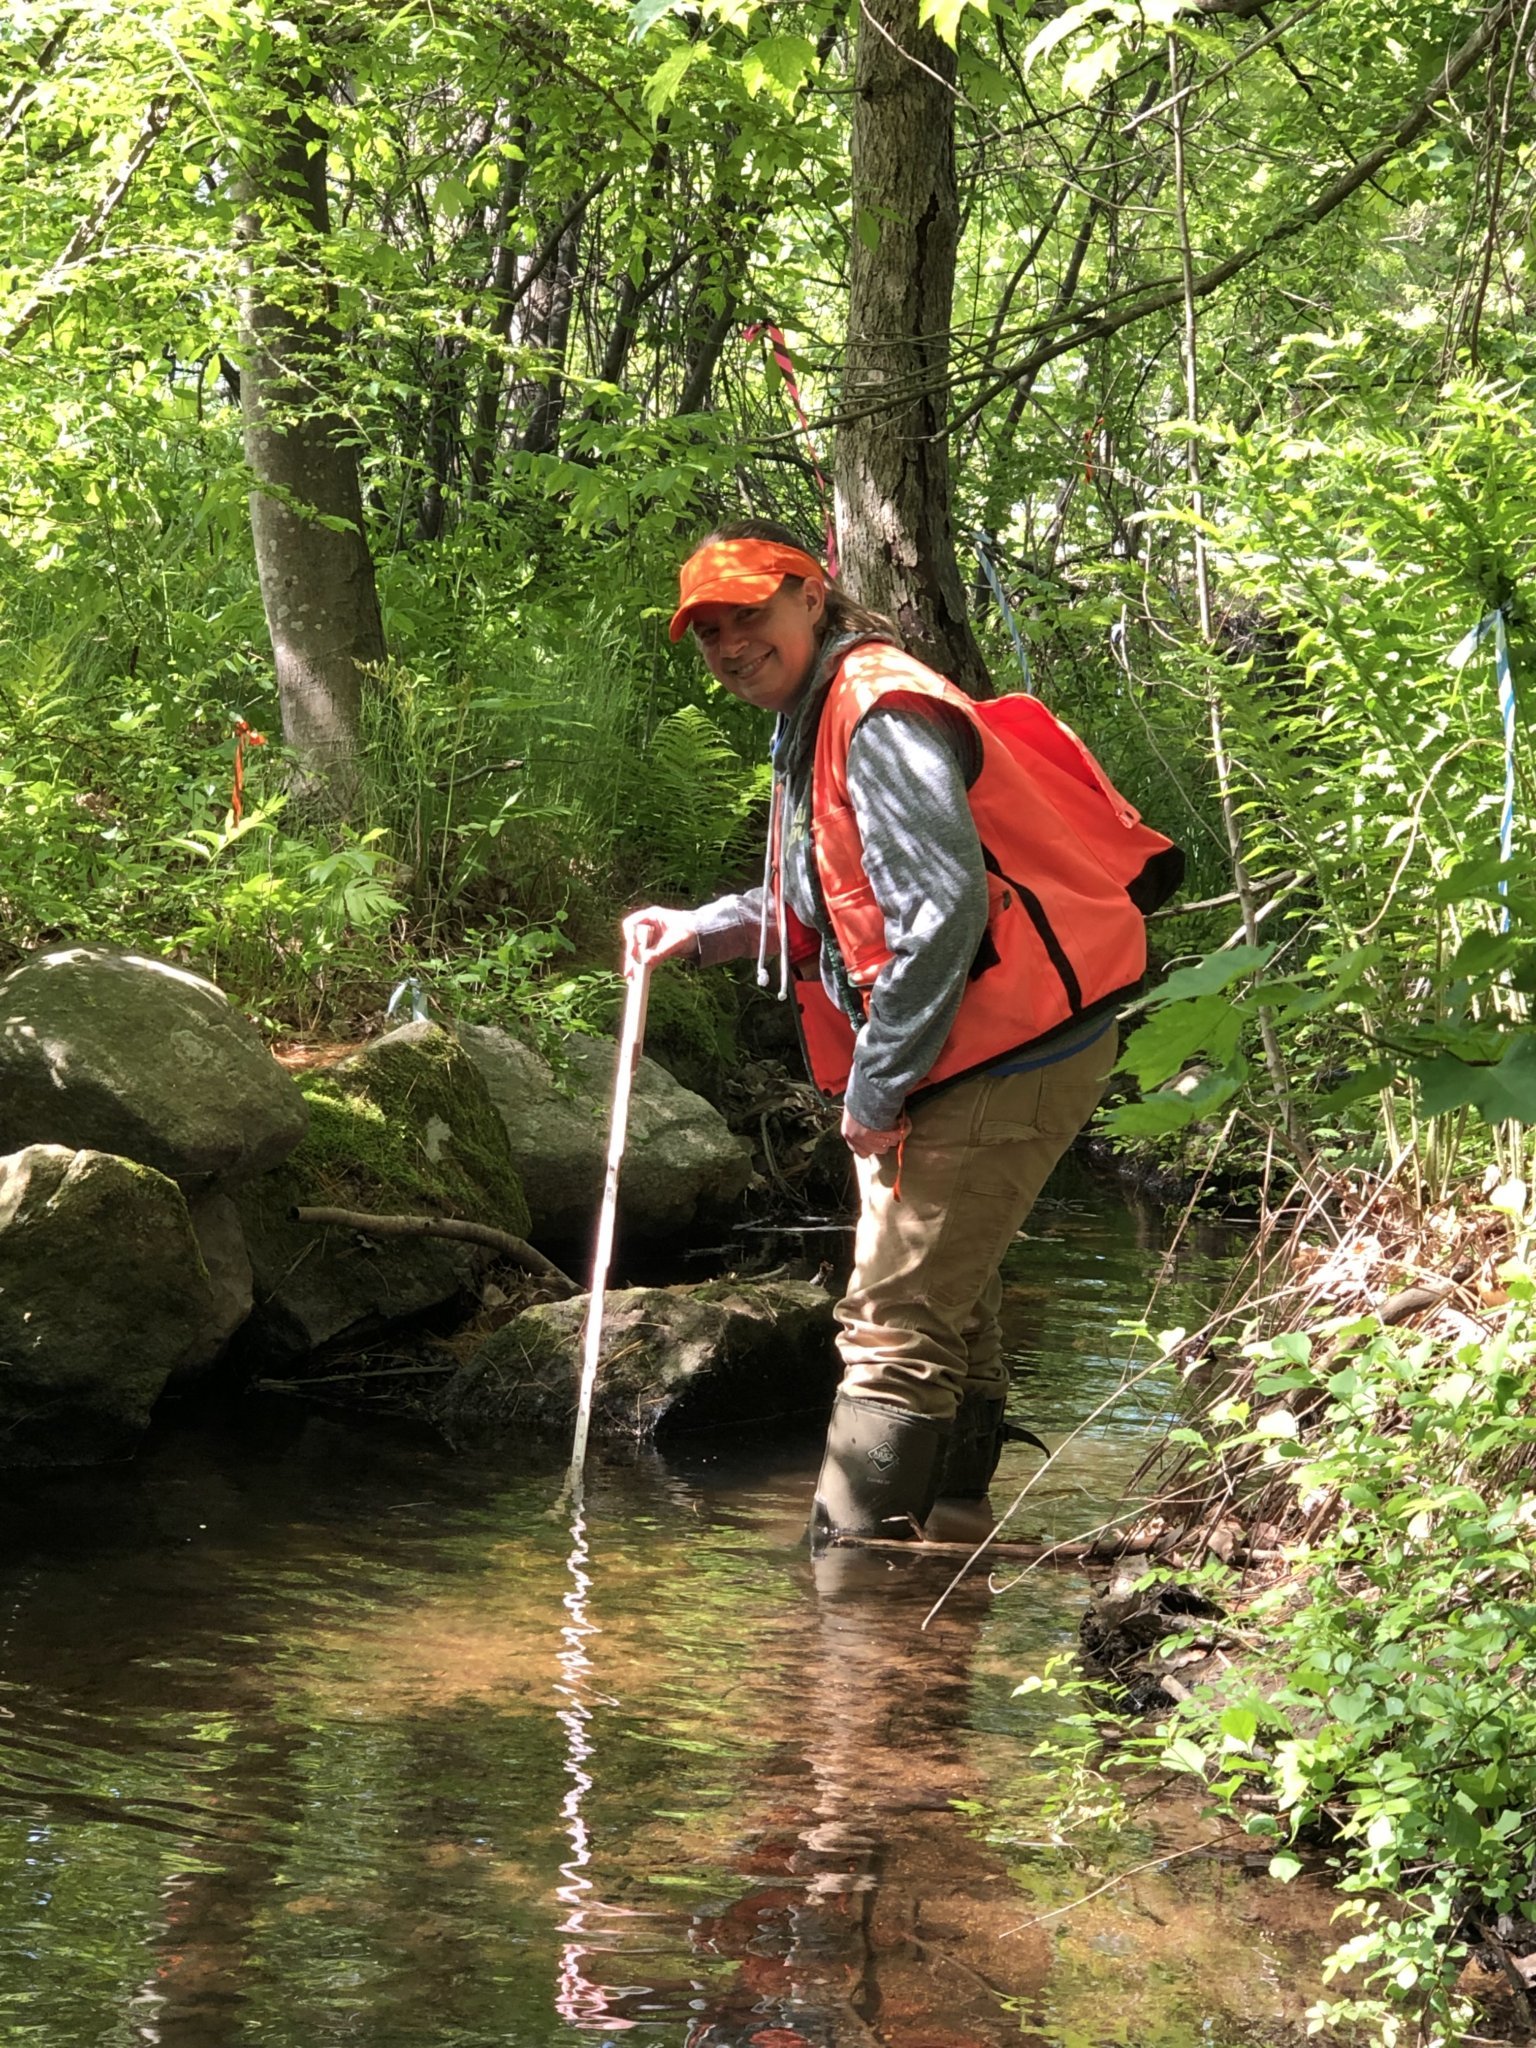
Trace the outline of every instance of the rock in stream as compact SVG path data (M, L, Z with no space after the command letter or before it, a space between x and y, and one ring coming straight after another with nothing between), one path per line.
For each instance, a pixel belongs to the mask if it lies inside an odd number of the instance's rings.
M714 1281L693 1287L637 1288L608 1293L592 1430L594 1439L632 1442L688 1430L760 1422L781 1416L829 1411L839 1376L832 1298L811 1283ZM529 1309L494 1334L455 1377L445 1394L440 1420L455 1441L465 1443L509 1437L568 1438L576 1411L587 1296Z
M254 1271L256 1310L244 1342L264 1360L295 1361L341 1338L364 1338L390 1325L457 1301L470 1306L493 1253L478 1245L423 1237L376 1239L349 1227L300 1225L289 1216L293 1206L330 1206L374 1214L446 1214L524 1236L529 1228L528 1210L503 1125L478 1070L452 1035L432 1023L411 1023L374 1041L352 1057L305 1077L310 1123L308 1135L282 1168L239 1190L236 1198Z
M39 1144L0 1159L0 1464L90 1463L126 1456L134 1449L159 1395L175 1369L218 1348L220 1310L184 1200L175 1182L152 1168L102 1152Z
M532 1211L532 1234L540 1244L587 1244L603 1189L615 1055L614 1043L571 1033L564 1042L560 1074L536 1052L494 1027L460 1026L459 1040L482 1073L507 1129L512 1154ZM751 1150L710 1103L683 1086L655 1061L642 1057L636 1070L620 1191L620 1227L626 1239L660 1240L702 1219L717 1220L735 1204L752 1176Z

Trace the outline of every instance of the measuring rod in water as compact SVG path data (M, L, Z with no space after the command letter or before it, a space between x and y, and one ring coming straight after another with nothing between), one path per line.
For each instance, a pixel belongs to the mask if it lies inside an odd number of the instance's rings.
M625 958L626 998L615 1074L604 1189L598 1223L584 1340L583 1363L572 1457L564 1492L579 1504L601 1340L606 1286L612 1253L620 1172L626 1141L632 1085L642 1046L649 989L650 965Z

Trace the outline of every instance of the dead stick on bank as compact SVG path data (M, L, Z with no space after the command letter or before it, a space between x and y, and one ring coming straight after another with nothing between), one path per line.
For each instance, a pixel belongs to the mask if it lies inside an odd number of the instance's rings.
M460 1240L483 1245L502 1253L528 1272L562 1289L568 1297L581 1292L576 1283L561 1269L522 1238L495 1228L465 1220L422 1216L381 1216L329 1207L294 1206L289 1212L293 1221L319 1226L339 1226L374 1236L425 1236Z

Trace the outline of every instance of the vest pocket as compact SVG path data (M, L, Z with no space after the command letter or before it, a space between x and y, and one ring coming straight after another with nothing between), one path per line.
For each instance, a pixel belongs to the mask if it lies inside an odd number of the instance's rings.
M1016 879L1003 873L989 849L982 846L983 863L989 873L989 894L992 898L994 917L1008 908L1007 891L1014 892L1034 928L1049 961L1062 984L1073 1017L1083 1010L1082 990L1077 975L1038 895ZM998 901L998 884L1003 885L1001 902Z

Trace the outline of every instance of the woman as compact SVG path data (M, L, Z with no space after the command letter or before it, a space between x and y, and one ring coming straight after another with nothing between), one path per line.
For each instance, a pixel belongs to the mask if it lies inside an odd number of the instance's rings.
M725 960L779 952L781 998L794 986L811 1070L825 1091L842 1095L842 1133L854 1156L861 1204L852 1277L837 1310L843 1371L812 1511L813 1541L841 1534L917 1537L939 1501L968 1509L962 1520L977 1524L1002 1445L1007 1377L1000 1350L998 1266L1059 1157L1092 1112L1116 1055L1115 1007L1145 966L1142 916L1072 823L1072 793L1055 802L1061 775L1023 766L964 694L900 650L891 624L850 601L785 527L758 519L718 529L684 563L671 638L691 630L711 676L734 696L775 715L773 800L764 887L686 911L649 906L624 920L631 958Z

